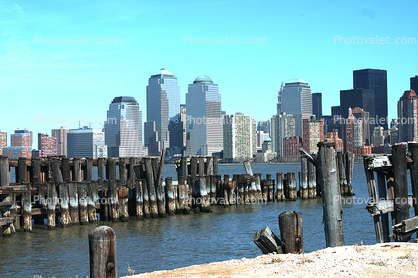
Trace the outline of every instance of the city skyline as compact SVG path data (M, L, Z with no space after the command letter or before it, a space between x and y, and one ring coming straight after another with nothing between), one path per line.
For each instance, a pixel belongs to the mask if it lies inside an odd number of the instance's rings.
M217 11L216 20L207 22L205 9L199 9L201 2L126 2L89 2L89 6L80 2L64 1L59 3L45 2L41 6L31 1L18 1L14 3L2 1L0 5L0 26L2 33L0 60L0 90L2 98L0 110L0 129L10 134L18 127L49 134L51 129L66 125L69 129L78 128L79 120L89 118L95 128L101 128L106 116L102 109L108 105L108 99L117 95L133 96L146 114L146 87L149 75L163 67L176 74L181 94L180 102L184 103L188 85L197 75L208 75L220 85L226 114L241 112L258 120L271 118L276 112L277 92L281 83L293 78L302 78L308 82L313 92L323 92L323 115L329 115L331 106L338 105L338 91L352 88L352 70L369 68L387 70L389 117L396 118L396 103L404 91L409 89L410 77L417 75L418 56L416 50L417 44L396 44L395 39L418 38L416 28L418 21L415 15L418 6L417 2L403 1L381 5L374 2L346 2L331 4L327 1L311 2L302 1L228 2L205 2L205 7ZM118 43L94 45L62 43L64 38L77 38L115 38ZM255 44L221 44L219 40L229 37L245 42L245 38L255 38ZM60 40L61 44L52 44L53 37ZM25 108L14 114L17 105ZM62 122L53 125L54 117ZM105 15L100 17L91 17L95 13ZM377 39L386 42L370 44ZM212 44L203 44L203 37ZM353 41L353 37L362 38L363 44L360 40ZM184 12L191 15L183 18ZM86 121L80 125L89 125Z

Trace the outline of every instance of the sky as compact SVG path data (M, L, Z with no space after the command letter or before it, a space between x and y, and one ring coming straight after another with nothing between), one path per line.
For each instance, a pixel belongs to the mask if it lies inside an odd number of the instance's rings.
M323 97L323 114L330 114L330 107L339 105L339 90L353 89L352 71L367 68L387 70L389 118L396 118L396 105L403 92L410 89L410 78L418 74L418 1L210 1L0 1L0 130L8 132L8 145L13 130L28 128L37 133L51 133L51 129L60 127L77 128L91 122L93 128L101 128L111 101L118 96L133 96L139 104L146 122L146 88L149 77L164 68L177 76L181 92L181 102L185 103L187 88L197 76L208 75L219 87L222 99L222 109L228 114L243 113L259 120L269 119L276 113L277 93L281 83L293 78L303 78L310 86L312 92L321 92ZM33 148L38 147L35 135Z

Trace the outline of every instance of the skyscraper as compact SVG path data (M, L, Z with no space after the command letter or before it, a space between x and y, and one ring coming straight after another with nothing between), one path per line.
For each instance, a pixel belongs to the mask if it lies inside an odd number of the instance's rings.
M170 148L169 137L169 132L168 128L170 119L175 116L180 112L180 88L177 82L177 77L173 74L162 68L160 72L151 76L148 81L148 85L146 89L147 101L147 123L155 122L155 125L147 124L147 127L155 127L155 131L148 128L144 130L145 144L148 148L148 155L160 155L162 148ZM155 146L149 146L149 142L155 144L153 139L156 135L159 143L156 150Z
M211 155L222 151L223 147L223 119L221 115L221 95L217 84L214 84L212 80L206 75L203 75L196 78L193 83L188 85L188 92L186 95L186 108L187 148L186 155Z
M280 89L278 91L278 95L277 110L277 114L283 113L282 112L282 101L283 87L283 83L282 81Z
M173 147L177 147L181 149L182 150L184 150L186 146L186 105L182 104L184 105L180 105L180 113L176 114L175 116L170 118L169 126L170 144L170 148Z
M91 158L96 159L100 157L107 157L107 147L105 144L105 135L102 129L94 129L86 126L79 129L75 129L69 130L69 133L67 135L67 152L69 158L80 157Z
M125 96L120 96L114 98L110 105L107 114L107 120L104 125L105 137L105 143L108 148L108 157L138 157L143 156L142 131L142 112L137 102L133 97Z
M374 94L374 90L362 89L354 89L350 90L340 90L340 99L341 115L344 119L348 118L349 114L348 112L350 108L358 107L363 109L364 111L369 112L370 117L374 119L370 123L374 124L376 120L375 116Z
M312 114L312 97L311 90L307 82L299 78L294 79L290 79L285 85L283 89L282 100L282 107L281 111L294 116L295 117L296 135L302 138L303 134L302 125L303 127L303 119L309 119Z
M296 126L295 122L295 118L293 115L282 113L277 115L273 115L271 122L271 136L272 152L276 153L278 157L284 157L283 148L283 138L295 136L295 132Z
M314 116L315 114L316 119L320 119L323 117L322 110L322 93L313 93L312 96L312 112Z
M251 159L256 153L257 138L256 127L255 121L249 116L244 115L241 113L237 113L234 115L227 115L224 120L223 129L223 143L224 159L231 162L238 160L242 161L247 159Z
M418 141L418 98L414 90L408 90L410 91L405 91L403 95L398 102L398 134L399 142Z
M1 132L0 130L0 155L2 155L2 148L7 146L7 132Z
M57 149L57 154L67 156L67 137L68 131L69 131L67 127L61 126L61 128L59 129L52 129L51 132L51 136L57 139L58 144Z
M374 98L374 112L368 110L364 107L360 107L369 112L371 118L383 118L382 123L378 124L386 129L388 128L388 114L387 91L387 70L371 69L353 70L353 89L366 89L373 90Z
M417 93L418 91L418 75L414 76L416 77L411 77L410 80L410 90L416 91L414 92Z

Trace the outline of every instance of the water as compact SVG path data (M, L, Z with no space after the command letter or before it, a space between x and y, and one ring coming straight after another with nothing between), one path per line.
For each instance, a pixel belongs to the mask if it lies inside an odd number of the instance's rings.
M304 220L304 251L309 252L325 248L324 226L322 222L323 212L320 198L309 200L248 205L236 205L228 207L212 206L213 213L170 216L164 219L148 219L141 221L133 220L123 223L100 222L96 225L76 225L65 229L59 228L50 232L45 226L34 226L33 233L18 232L8 238L0 237L0 276L35 277L33 275L77 277L89 275L88 233L99 225L109 225L116 231L118 276L128 275L128 264L137 274L159 270L170 269L231 259L255 257L262 254L258 247L253 242L254 233L267 225L278 235L278 215L284 211L295 210L302 213ZM362 200L368 198L366 180L362 164L354 164L353 182L356 204L343 204L343 218L345 245L351 245L357 243L372 244L376 243L372 218L365 209L366 204ZM253 173L262 173L263 180L266 173L271 173L274 180L276 172L300 172L300 165L264 165L252 165ZM219 174L237 174L244 173L244 167L240 165L219 165ZM164 166L163 178L170 176L176 177L174 166Z

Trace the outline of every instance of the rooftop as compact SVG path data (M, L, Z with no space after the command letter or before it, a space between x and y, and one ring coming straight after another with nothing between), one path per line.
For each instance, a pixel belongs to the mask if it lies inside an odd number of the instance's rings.
M289 79L286 83L286 84L293 83L306 83L306 84L308 83L304 80L300 78L292 78L294 79Z
M163 68L162 68L159 73L157 73L151 76L151 77L158 76L162 76L175 77L175 75L168 71Z
M193 84L198 83L212 83L213 85L213 82L210 77L209 77L205 75L200 75L202 76L198 76L194 81Z
M115 97L112 102L113 103L129 102L132 103L136 104L137 102L134 97L126 96L118 96L120 97Z

